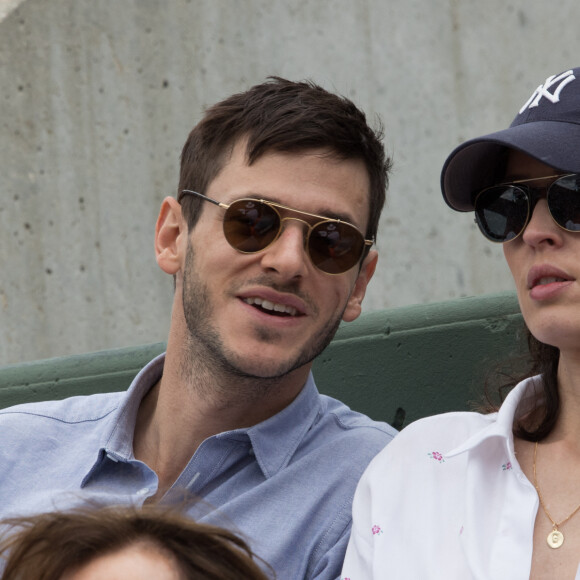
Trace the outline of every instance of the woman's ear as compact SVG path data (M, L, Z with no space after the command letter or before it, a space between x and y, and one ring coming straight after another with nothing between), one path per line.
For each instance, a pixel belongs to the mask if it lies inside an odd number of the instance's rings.
M370 250L367 256L364 260L359 272L352 291L347 303L342 319L346 322L350 322L356 319L360 315L362 308L362 302L366 293L366 289L375 271L378 259L378 252L375 250Z
M155 236L155 250L157 263L163 271L174 276L181 269L184 253L184 240L188 234L188 229L186 221L182 215L181 206L174 197L166 197L162 203L156 225Z

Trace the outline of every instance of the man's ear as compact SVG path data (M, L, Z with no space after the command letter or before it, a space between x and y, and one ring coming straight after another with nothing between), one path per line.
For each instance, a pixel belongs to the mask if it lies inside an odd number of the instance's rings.
M166 197L162 203L156 225L155 236L155 250L157 262L161 269L168 274L174 275L181 269L184 249L188 231L186 220L183 218L180 205L174 197Z
M378 259L378 252L375 250L370 250L362 265L350 296L342 318L346 322L350 322L356 319L360 315L362 307L362 302L366 293L366 289L375 271Z

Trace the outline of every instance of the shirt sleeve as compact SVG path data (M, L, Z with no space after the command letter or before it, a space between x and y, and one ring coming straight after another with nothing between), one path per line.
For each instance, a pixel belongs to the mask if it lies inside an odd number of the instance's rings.
M381 533L380 528L372 521L371 506L371 497L370 474L365 472L357 488L353 503L353 522L341 576L341 580L370 580L373 576L372 572L374 556L374 546L372 540L374 535Z
M340 580L340 572L343 564L346 549L349 539L351 528L350 522L338 540L333 547L326 552L319 562L313 575L310 576L311 580Z

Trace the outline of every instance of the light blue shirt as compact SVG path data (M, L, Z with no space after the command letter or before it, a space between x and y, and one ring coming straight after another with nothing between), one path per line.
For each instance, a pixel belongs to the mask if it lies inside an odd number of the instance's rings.
M241 534L255 552L273 567L279 580L316 579L334 579L339 577L351 527L351 505L357 482L368 463L396 434L395 429L353 411L335 399L319 394L311 374L304 389L290 405L277 414L253 427L224 432L208 438L201 444L171 490L183 490L203 499L186 509L197 520L224 526ZM127 392L74 397L61 401L26 404L0 410L0 517L69 508L90 498L108 503L140 505L157 491L158 480L155 472L133 456L133 433L140 400L162 375L164 358L161 354L137 375ZM162 501L170 501L171 489Z

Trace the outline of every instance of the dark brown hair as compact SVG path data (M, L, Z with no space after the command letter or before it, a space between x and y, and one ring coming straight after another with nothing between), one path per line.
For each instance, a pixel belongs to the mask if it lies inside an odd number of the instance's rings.
M504 381L489 381L485 388L486 403L484 411L490 412L497 411L506 394L519 382L531 376L541 375L542 380L538 382L530 412L514 421L514 433L521 438L530 441L539 441L546 437L554 427L559 415L560 403L557 374L559 359L559 348L538 341L526 327L526 334L528 346L528 354L525 361L521 360L515 360L509 361L509 367L525 367L525 371L515 374L506 374L498 371L496 375L504 376Z
M202 580L267 580L268 578L253 559L253 555L246 543L236 535L222 528L198 523L177 512L152 506L139 508L113 506L100 508L90 507L67 512L54 512L28 517L7 519L3 523L3 540L0 546L0 554L7 560L2 580L59 580L65 572L72 571L99 556L114 553L124 548L144 543L158 549L161 554L167 554L176 565L184 578Z
M311 82L294 82L278 77L269 77L267 81L239 94L235 94L209 108L202 119L191 132L182 150L178 196L190 229L195 225L201 200L193 196L185 196L181 202L180 192L186 188L204 193L210 183L226 164L236 143L247 138L247 158L249 166L267 152L300 152L323 148L339 159L356 159L364 162L370 180L368 225L365 237L371 239L376 237L380 214L384 205L391 160L386 156L382 142L383 130L381 124L375 131L369 127L364 113L347 98L331 93Z

